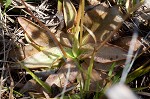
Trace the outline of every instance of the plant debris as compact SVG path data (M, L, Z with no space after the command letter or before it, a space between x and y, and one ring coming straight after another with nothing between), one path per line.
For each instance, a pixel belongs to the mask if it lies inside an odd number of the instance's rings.
M38 99L49 98L61 98L90 99L92 98L97 99L112 98L112 93L118 94L118 86L121 93L123 89L129 90L127 91L132 94L135 99L138 97L135 94L144 99L150 99L150 84L149 86L150 79L150 24L150 4L149 0L138 0L139 2L135 0L73 0L2 0L0 3L0 65L1 83L0 89L1 91L0 96L2 99L27 98L34 98ZM119 87L123 78L122 72L126 70L127 67L127 76L121 87ZM134 43L133 37L136 33L138 36ZM130 45L133 43L134 47ZM133 52L133 55L129 54ZM131 69L127 66L131 66Z

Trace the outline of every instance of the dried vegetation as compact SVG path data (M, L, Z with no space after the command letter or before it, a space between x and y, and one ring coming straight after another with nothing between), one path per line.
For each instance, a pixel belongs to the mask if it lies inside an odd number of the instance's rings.
M127 0L121 0L48 0L0 0L0 70L1 77L0 84L0 96L2 99L27 98L43 99L44 98L63 98L80 99L78 98L89 99L93 98L98 99L113 98L112 94L119 94L128 93L127 97L117 97L114 99L136 99L136 96L131 92L133 91L140 97L144 99L149 99L150 97L150 42L150 0ZM120 89L120 93L116 92ZM126 85L130 87L129 89Z

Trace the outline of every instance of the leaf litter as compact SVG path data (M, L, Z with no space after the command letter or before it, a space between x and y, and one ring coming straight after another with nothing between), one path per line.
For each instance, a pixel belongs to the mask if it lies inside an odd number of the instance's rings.
M55 96L60 93L65 86L68 89L76 83L80 85L77 81L78 80L85 82L87 78L87 72L92 53L96 47L100 45L99 44L105 40L109 34L117 28L118 24L122 23L123 19L123 14L120 10L118 6L114 6L109 8L107 3L103 3L99 5L94 7L90 10L85 13L84 24L88 29L92 31L96 38L98 42L93 42L90 34L86 33L82 36L86 37L88 34L88 38L84 39L88 41L86 41L85 45L80 46L79 51L80 55L77 57L73 56L72 52L68 52L65 50L73 59L70 60L70 58L64 59L63 55L57 46L53 42L49 36L45 33L46 31L40 26L35 23L28 20L27 18L21 17L18 18L19 23L24 31L24 33L26 36L25 38L30 45L24 45L25 49L25 52L18 52L23 50L20 46L18 49L17 57L14 58L15 50L9 50L11 51L10 55L13 60L17 58L21 61L23 65L33 70L39 68L42 70L43 67L49 70L55 68L56 72L55 74L51 74L47 77L45 82L51 87L54 85L58 92L54 95L47 93L51 96ZM100 92L109 82L107 74L108 70L109 71L112 64L116 62L116 67L121 67L122 70L127 54L127 50L130 45L131 37L127 36L128 37L121 37L115 41L116 43L109 44L109 40L105 45L98 49L94 58L94 64L91 75L90 90L96 92L98 87ZM67 29L73 27L76 16L76 9L70 0L64 0L65 4L67 2L69 7L71 7L70 10L65 10L67 6L63 6L64 10L63 9L65 24ZM60 34L64 34L57 37L58 32L54 33L56 37L65 48L71 49L73 45L72 38L74 34L66 34L67 32L63 30L59 30ZM20 91L20 93L27 92L29 91L31 86L35 89L34 81L31 85L27 83L31 82L29 80L22 89L24 91ZM138 39L137 45L134 51L137 51L141 44L141 43ZM81 73L82 75L82 80L77 78ZM78 62L81 64L82 71L80 70ZM72 10L73 16L69 16L72 12L68 12ZM96 4L101 2L96 0L95 0ZM88 0L91 4L96 5L93 3ZM17 63L15 63L14 66L17 67ZM31 92L30 96L34 95ZM75 60L79 58L79 61ZM69 72L69 78L67 75ZM80 89L83 86L79 86ZM43 97L42 95L38 97ZM145 47L144 49L143 51L145 51ZM39 90L43 90L42 88Z

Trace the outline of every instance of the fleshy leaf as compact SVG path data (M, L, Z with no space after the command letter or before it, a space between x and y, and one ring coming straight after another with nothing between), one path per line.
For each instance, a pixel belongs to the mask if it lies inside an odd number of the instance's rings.
M28 68L43 68L41 67L46 68L50 68L53 64L54 62L61 58L62 58L63 55L62 54L59 48L57 47L52 47L54 48L49 48L51 49L44 50L33 55L24 59L23 61L22 59L22 64Z
M63 10L64 18L67 29L71 28L73 25L77 14L76 10L74 6L71 2L70 0L63 0Z

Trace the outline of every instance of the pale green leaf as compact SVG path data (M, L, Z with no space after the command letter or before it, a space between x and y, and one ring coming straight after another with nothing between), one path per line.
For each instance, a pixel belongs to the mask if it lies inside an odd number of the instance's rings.
M5 7L5 11L10 5L12 0L6 0Z
M75 18L77 14L76 10L73 4L72 4L70 0L63 0L63 10L64 18L66 26L68 29L72 27L74 23L75 19Z
M52 47L54 48L49 48L51 49L44 50L33 55L24 59L22 62L22 64L28 68L43 68L41 67L46 68L50 68L53 64L53 63L61 58L62 58L63 55L62 54L59 48L57 47Z

